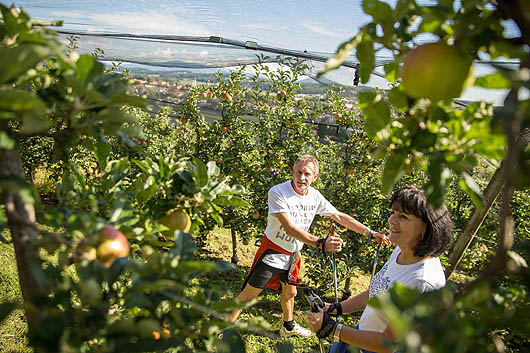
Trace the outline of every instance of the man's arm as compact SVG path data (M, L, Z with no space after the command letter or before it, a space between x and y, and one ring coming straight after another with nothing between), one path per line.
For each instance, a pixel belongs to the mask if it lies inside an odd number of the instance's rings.
M273 213L272 216L275 216L280 222L283 228L287 235L300 241L308 245L316 247L319 237L313 235L308 232L301 229L295 226L289 219L287 213ZM342 239L339 237L328 237L325 244L325 250L335 252L341 251L342 245Z
M358 233L363 234L370 236L370 233L366 234L366 230L369 228L358 221L354 218L342 212L338 212L330 217L338 223L345 227ZM385 245L389 246L391 243L387 236L383 233L377 232L373 232L373 236L381 239Z

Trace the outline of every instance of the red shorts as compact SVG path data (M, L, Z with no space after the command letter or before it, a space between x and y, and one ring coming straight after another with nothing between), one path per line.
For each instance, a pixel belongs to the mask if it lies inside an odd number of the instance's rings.
M300 283L301 256L298 252L294 254L285 250L271 241L265 236L264 237L261 244L254 258L251 269L244 282L243 287L245 286L253 270L255 270L256 266L262 259L266 255L272 253L281 253L296 257L289 269L288 271L286 284L293 285L299 285ZM281 282L279 274L274 274L266 285L266 288L270 288L278 291L281 287Z

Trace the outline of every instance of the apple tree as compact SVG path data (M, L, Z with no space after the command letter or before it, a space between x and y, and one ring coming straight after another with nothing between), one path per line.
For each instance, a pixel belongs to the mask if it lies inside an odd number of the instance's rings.
M143 107L144 99L128 94L130 81L119 73L109 72L91 55L81 55L65 49L56 38L54 32L19 9L0 5L2 19L0 26L0 191L2 228L7 228L5 241L14 245L23 303L8 302L0 303L0 320L4 320L14 308L24 309L28 328L29 343L36 352L79 351L107 352L161 350L176 346L183 351L207 350L218 344L220 352L231 344L214 338L215 331L226 325L219 311L233 306L216 307L225 289L195 280L198 275L220 272L230 265L198 261L194 255L195 244L192 235L195 224L208 217L218 219L222 207L241 204L242 187L228 185L215 163L204 164L200 160L165 152L152 157L136 144L145 138L133 109ZM48 145L52 162L58 165L57 203L43 204L24 171L23 159L31 155L31 147L41 150ZM190 216L183 226L165 222L165 216L183 210Z
M477 207L470 235L475 233L485 216L481 211L487 210L500 194L496 252L485 271L458 293L451 287L423 297L432 306L428 313L419 308L418 299L404 288L397 288L376 304L386 311L401 341L399 350L409 352L427 349L434 351L491 351L513 345L521 347L528 344L526 318L517 318L512 314L526 308L528 273L526 260L511 249L514 235L520 237L518 249L528 259L528 234L515 234L511 206L514 193L528 190L528 130L530 119L528 104L529 70L530 9L525 1L493 1L477 0L461 2L440 0L434 4L422 5L412 0L397 1L393 6L378 0L364 0L362 10L373 18L350 40L342 44L327 65L327 69L332 69L341 63L351 50L355 50L360 63L359 72L360 80L366 84L374 68L376 52L386 52L393 56L393 61L385 65L386 78L395 84L387 95L374 91L361 93L359 103L365 122L365 132L379 145L374 156L384 159L382 190L386 194L405 174L418 167L423 168L429 176L425 188L430 203L436 207L444 201L452 179L456 176L459 185ZM452 103L473 80L473 61L483 59L492 60L492 73L475 79L475 85L485 88L503 88L509 91L501 108L482 102L471 103L463 109L457 109ZM476 181L479 171L477 167L484 159L499 168L499 177L491 182L483 195ZM519 67L512 69L496 64L495 59L515 59ZM517 35L506 37L507 26L516 29ZM426 38L433 43L417 44ZM395 315L399 311L406 315ZM419 328L413 324L422 323Z

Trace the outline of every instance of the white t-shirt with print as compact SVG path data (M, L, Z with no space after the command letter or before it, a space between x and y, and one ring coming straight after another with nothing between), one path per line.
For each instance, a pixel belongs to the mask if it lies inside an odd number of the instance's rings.
M310 227L315 215L328 216L338 213L337 209L327 200L323 196L319 191L312 187L308 187L308 192L304 195L297 194L292 186L291 181L289 181L273 186L268 193L268 221L265 233L269 240L287 251L293 253L302 249L304 243L287 235L280 222L273 214L276 213L286 213L293 225L307 232ZM263 262L275 268L286 269L289 267L289 256L284 254L273 254L264 257Z
M431 258L421 262L407 265L401 265L397 263L398 256L402 251L397 245L390 258L376 275L372 279L370 283L369 296L371 299L392 287L397 281L410 288L414 288L422 292L429 291L441 288L445 286L446 282L445 276L439 258ZM388 320L382 311L367 305L363 312L359 322L359 329L364 330L383 332L386 328L388 324Z

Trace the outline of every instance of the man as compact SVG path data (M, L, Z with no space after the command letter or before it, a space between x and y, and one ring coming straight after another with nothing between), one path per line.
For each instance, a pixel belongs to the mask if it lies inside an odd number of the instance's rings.
M315 189L310 185L317 179L319 171L319 162L314 156L304 155L297 158L293 168L293 179L289 181L273 186L268 193L268 201L269 213L268 222L262 243L255 256L251 270L244 282L242 291L234 298L235 302L247 302L257 297L265 287L277 290L281 287L281 300L282 316L284 323L279 333L283 337L295 335L306 337L312 332L300 326L294 320L294 299L297 293L296 285L300 283L299 275L301 266L301 258L299 253L304 244L320 248L324 251L340 252L342 248L342 239L337 236L330 236L325 239L312 235L308 231L315 215L328 216L346 228L370 236L377 236L389 246L388 238L383 234L374 232L350 216L340 212ZM242 310L238 308L227 317L232 322L236 321Z

